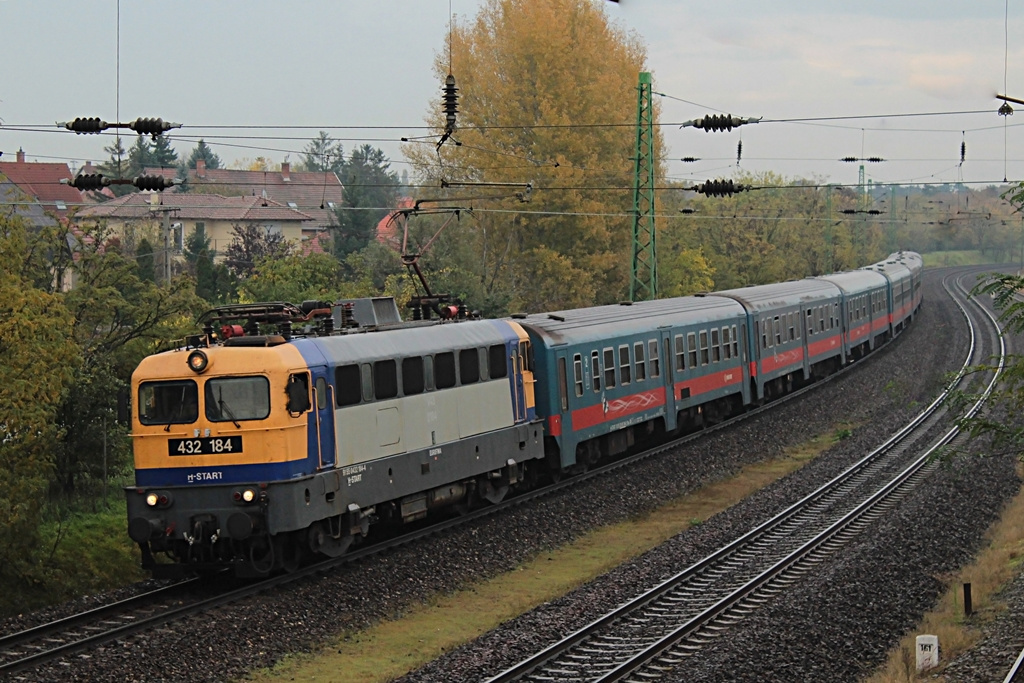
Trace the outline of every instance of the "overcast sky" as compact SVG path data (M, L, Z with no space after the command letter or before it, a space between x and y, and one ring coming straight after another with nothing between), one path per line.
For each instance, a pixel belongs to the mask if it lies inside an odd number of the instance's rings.
M998 117L996 92L1024 99L1024 2L1017 0L860 0L856 2L625 0L604 7L616 24L639 34L647 45L655 92L661 93L661 122L678 122L722 111L766 120L723 135L665 126L671 177L696 180L731 176L738 170L856 183L859 164L838 162L844 156L886 158L885 163L865 165L868 178L880 183L968 182L993 183L1024 178L1024 104L1014 117ZM22 147L31 161L101 161L110 138L61 132L51 124L85 115L125 121L148 115L186 124L173 135L178 155L186 155L202 135L226 163L242 157L299 161L302 148L322 128L343 141L346 149L365 141L384 149L399 172L406 167L396 138L416 134L440 85L431 68L435 53L443 48L449 14L474 17L480 0L243 0L120 1L120 66L118 70L118 6L116 0L83 3L52 0L0 0L0 25L6 65L0 76L0 149L6 162ZM860 116L877 118L782 123L768 120ZM226 126L305 126L309 128L230 129ZM736 148L742 137L744 154L737 170ZM960 166L960 142L967 144L966 161ZM682 164L681 157L700 157L697 163Z

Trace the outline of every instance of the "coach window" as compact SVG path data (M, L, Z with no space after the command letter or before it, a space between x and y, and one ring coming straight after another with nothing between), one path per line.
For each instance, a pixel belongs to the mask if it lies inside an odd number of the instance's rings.
M644 342L638 342L634 344L635 374L637 383L646 379L646 371L644 345Z
M739 358L739 349L737 331L737 326L733 325L731 329L732 331L731 338L732 336L732 345L733 357Z
M809 336L814 334L814 328L813 313L812 309L806 309L806 328Z
M583 367L581 354L574 354L573 361L574 387L576 397L581 397L583 394L584 381L583 376Z
M621 345L619 348L619 371L621 385L628 385L631 381L631 372L629 350L628 345Z
M497 344L489 347L488 354L489 378L494 379L507 377L507 368L506 349L503 344Z
M459 361L460 383L464 385L472 384L478 382L480 378L480 367L478 350L475 348L470 349L464 349L459 352Z
M681 372L685 370L685 345L683 336L680 334L674 336L674 345L675 367L676 372Z
M701 366L705 366L709 364L708 334L706 330L702 330L699 332L700 352L700 358Z
M696 334L690 331L687 335L687 350L689 363L689 367L692 369L697 367L697 363L698 353L696 341Z
M568 410L567 378L566 361L564 357L560 357L557 362L558 384L561 410L564 411Z
M442 389L454 387L456 383L455 360L453 351L435 354L434 359L434 366L435 388Z
M392 359L377 361L373 364L373 381L375 398L379 400L384 399L388 399L396 397L398 393L397 380L397 371L396 362Z
M615 366L614 349L610 348L603 349L604 363L604 369L605 385L606 389L611 389L616 386L615 377Z
M600 391L601 385L601 372L599 352L594 349L591 353L591 368L592 388L595 393Z
M782 339L782 330L779 316L775 316L773 320L775 341L775 345L781 345L783 340Z
M338 366L335 371L336 400L339 407L358 404L360 402L362 393L360 378L360 371L357 365L348 365Z
M787 313L787 318L789 335L788 340L791 341L795 339L795 326L794 322L795 316L793 312Z
M236 422L242 420L262 420L270 414L270 391L268 378L258 376L210 379L206 382L204 393L207 420L218 422ZM302 373L299 380L306 382L306 394L308 397L308 374ZM306 410L309 406L308 399L304 401Z
M402 380L403 394L407 396L424 393L425 385L424 366L422 357L416 357L410 357L402 359Z
M762 344L762 349L767 349L769 344L768 333L765 324L765 320L763 319L754 323L760 327L760 333Z
M711 331L711 361L714 363L719 363L721 358L719 329L714 327Z
M191 423L198 419L198 388L196 382L191 379L182 381L148 382L141 384L139 391L139 419L143 425L163 425Z
M650 376L652 379L660 377L660 356L658 350L658 344L657 340L649 340L649 354Z
M721 327L723 356L724 360L730 360L732 356L730 338L730 331L728 327Z

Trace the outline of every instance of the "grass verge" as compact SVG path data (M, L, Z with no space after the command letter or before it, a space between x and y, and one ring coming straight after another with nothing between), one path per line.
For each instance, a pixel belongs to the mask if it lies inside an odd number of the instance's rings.
M757 490L797 469L849 433L852 425L846 424L788 451L780 458L745 467L739 474L682 497L638 519L601 528L558 550L544 552L515 570L449 595L436 596L431 602L408 610L402 618L381 623L364 631L349 633L314 654L289 656L272 670L253 673L248 680L266 683L277 681L382 682L392 680L429 662L440 655L545 602L555 599L736 503Z
M126 503L123 497L111 497L107 501L107 507L100 506L95 512L72 512L61 515L59 519L45 522L41 530L41 545L35 558L33 571L16 585L0 586L0 617L61 602L99 591L126 585L147 577L140 567L138 546L128 539L126 528L127 522Z
M924 616L913 632L906 635L890 652L887 662L863 683L907 683L920 680L935 680L937 672L941 681L941 670L930 670L920 675L916 674L916 635L931 634L938 636L941 662L946 663L973 646L980 638L982 625L996 617L1006 606L998 601L998 591L1019 573L1024 559L1024 489L1006 506L999 521L992 525L986 535L986 546L973 563L958 573L944 578L949 587L935 608ZM963 603L963 583L971 583L974 614L969 618L965 618ZM1024 474L1024 468L1018 465L1018 474Z

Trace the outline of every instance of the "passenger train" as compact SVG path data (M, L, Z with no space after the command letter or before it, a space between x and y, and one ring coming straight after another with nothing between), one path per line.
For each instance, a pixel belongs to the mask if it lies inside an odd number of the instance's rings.
M293 567L310 554L339 556L377 525L399 525L424 518L432 511L499 501L514 487L531 485L540 477L570 475L623 452L650 436L694 430L774 398L835 371L902 332L921 306L922 259L916 253L900 252L861 270L678 298L515 316L499 320L468 320L454 310L439 311L450 319L402 323L391 299L222 306L202 316L203 334L192 336L182 348L146 357L132 376L135 486L126 488L129 536L140 545L143 565L159 578L228 568L245 577Z

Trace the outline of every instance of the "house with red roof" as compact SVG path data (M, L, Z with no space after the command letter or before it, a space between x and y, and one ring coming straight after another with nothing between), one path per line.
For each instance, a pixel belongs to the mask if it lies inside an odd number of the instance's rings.
M41 205L46 212L61 218L67 217L68 211L83 204L83 196L79 190L60 181L73 179L70 170L66 163L49 163L27 162L24 150L18 149L15 162L0 162L0 173L23 193Z
M83 209L75 217L83 224L104 224L125 240L134 243L145 237L157 248L162 244L164 215L172 226L179 245L197 230L203 230L210 241L210 247L221 255L232 242L234 226L259 225L269 233L278 233L297 248L302 249L304 227L315 219L306 213L260 196L225 196L209 194L163 192L165 193L134 193L100 204Z
M335 208L341 206L343 198L343 187L337 175L333 171L319 172L292 171L288 162L283 162L279 171L260 171L225 169L208 169L204 160L197 160L197 168L188 170L187 183L191 190L185 194L209 192L227 196L263 197L308 215L310 219L304 226L305 236L309 238L336 225ZM176 176L176 168L147 168L143 173L171 178ZM180 193L180 189L174 188L171 192Z

